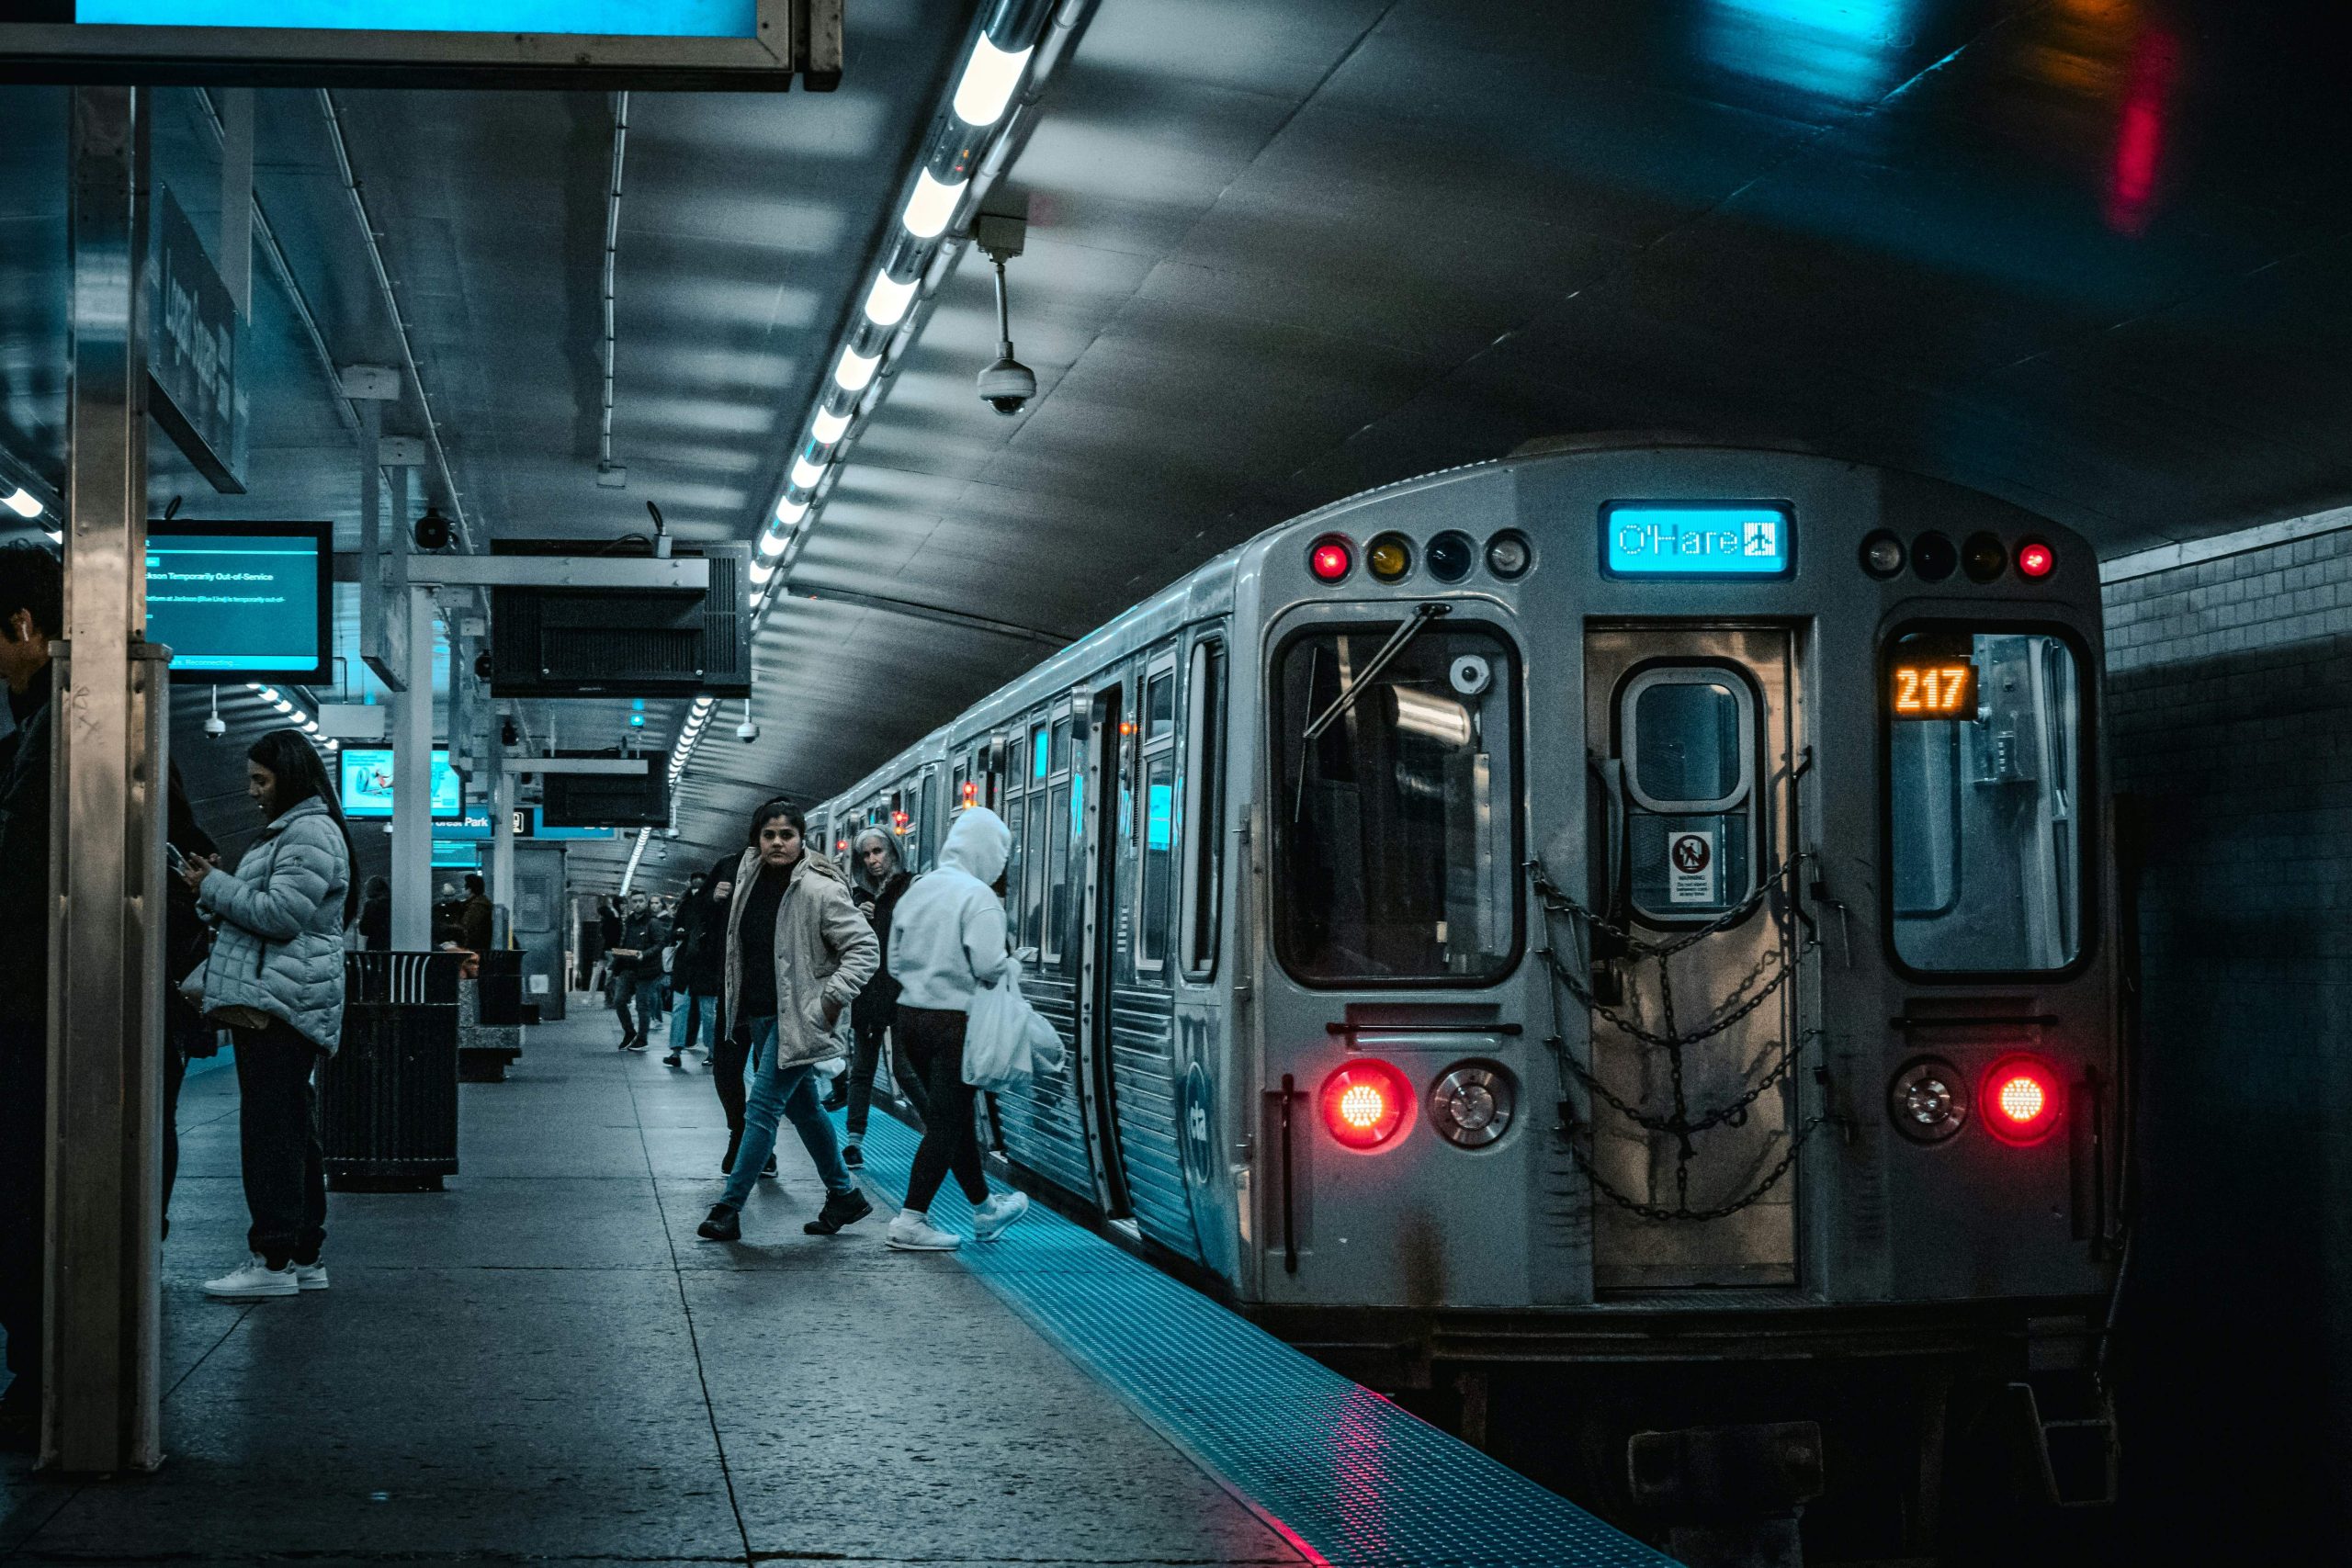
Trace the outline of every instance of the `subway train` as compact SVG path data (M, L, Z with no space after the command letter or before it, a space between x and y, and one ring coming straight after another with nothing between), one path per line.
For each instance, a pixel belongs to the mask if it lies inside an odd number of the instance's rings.
M2130 1066L2122 1046L2125 979L2098 728L2102 653L2098 561L2083 538L2010 504L1936 480L1808 453L1645 437L1550 442L1350 498L1251 538L1057 653L811 813L811 833L842 853L864 825L888 826L926 867L956 809L986 804L1014 829L1007 899L1027 995L1071 1044L1065 1071L992 1102L984 1131L1019 1182L1308 1350L1619 1513L1689 1492L1675 1468L1748 1474L1764 1504L1851 1494L1920 1551L1963 1453L2032 1506L2097 1505L2113 1492L2116 1442L2099 1373L2119 1261Z

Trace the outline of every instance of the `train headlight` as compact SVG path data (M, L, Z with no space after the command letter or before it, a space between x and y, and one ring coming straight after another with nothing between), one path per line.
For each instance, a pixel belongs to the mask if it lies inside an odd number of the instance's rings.
M1327 1077L1318 1098L1327 1127L1336 1141L1348 1147L1367 1150L1383 1145L1402 1134L1412 1092L1398 1069L1384 1061L1366 1059L1350 1062Z
M2000 1141L2018 1147L2041 1143L2053 1134L2063 1121L2064 1091L2058 1074L2047 1062L2021 1054L2000 1058L1981 1077L1977 1096L1984 1107L1985 1126Z
M1892 578L1902 570L1907 556L1900 538L1890 531L1881 530L1866 536L1860 548L1860 558L1863 570L1871 577L1883 580Z
M1964 1076L1950 1062L1936 1057L1923 1057L1907 1064L1894 1079L1889 1089L1889 1110L1897 1129L1905 1137L1922 1144L1939 1144L1960 1133L1970 1112L1970 1098Z
M1510 1125L1515 1111L1516 1092L1510 1076L1499 1068L1481 1064L1465 1064L1451 1069L1437 1082L1429 1099L1431 1122L1448 1142L1465 1148L1484 1147L1498 1140Z
M1497 578L1506 581L1515 581L1525 573L1532 562L1532 546L1526 536L1516 530L1506 530L1492 536L1485 547L1487 570Z
M1447 530L1437 535L1429 541L1426 553L1426 564L1431 576L1442 582L1459 582L1469 574L1477 558L1477 548L1468 536L1456 531Z

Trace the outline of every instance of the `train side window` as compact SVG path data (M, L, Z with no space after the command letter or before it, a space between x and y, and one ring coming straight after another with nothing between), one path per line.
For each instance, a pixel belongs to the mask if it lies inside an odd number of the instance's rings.
M1626 798L1625 836L1630 899L1634 911L1654 923L1712 919L1743 904L1754 890L1757 852L1757 708L1745 676L1725 664L1657 666L1634 673L1618 695L1618 727Z
M1046 799L1050 802L1046 812L1050 836L1042 945L1042 958L1050 964L1061 958L1065 928L1070 906L1069 849L1073 835L1071 818L1081 809L1073 794L1071 780L1055 784Z
M1172 668L1154 672L1148 681L1145 705L1146 717L1145 737L1147 744L1170 735L1174 727L1174 673Z
M1001 815L1010 831L1011 839L1005 882L1008 928L1012 945L1018 948L1028 944L1021 927L1023 900L1025 853L1024 829L1026 799L1020 795L1009 795L1001 804Z
M1178 829L1184 845L1182 898L1182 964L1188 976L1204 980L1216 973L1221 897L1226 650L1221 639L1204 639L1194 644L1188 672L1185 713L1187 727Z
M1047 818L1047 795L1042 786L1031 793L1025 832L1026 853L1022 922L1022 946L1042 947L1046 939L1044 930Z
M2014 975L2064 970L2082 953L2084 887L2080 785L2083 770L2082 702L2076 656L2069 642L2056 634L1944 626L1905 629L1889 646L1886 701L1891 928L1895 956L1914 972ZM1944 671L1966 663L1973 688L1951 715L1905 712L1900 700L1901 671L1924 660Z
M1520 694L1516 651L1498 630L1453 621L1418 632L1365 680L1363 675L1398 629L1387 622L1303 631L1282 645L1270 673L1270 744L1276 761L1272 841L1273 938L1276 953L1292 974L1309 985L1488 983L1511 970L1519 957L1521 907L1517 878L1517 720Z

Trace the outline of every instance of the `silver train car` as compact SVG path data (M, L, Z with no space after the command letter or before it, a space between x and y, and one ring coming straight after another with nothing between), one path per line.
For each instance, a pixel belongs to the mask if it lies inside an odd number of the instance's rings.
M1832 1475L1883 1472L1913 1546L1932 1533L1944 1454L1989 1422L2019 1440L2051 1502L2094 1501L2113 1483L2113 1436L2092 1372L2114 1280L2126 1063L2119 1045L2119 946L2098 726L2102 653L2098 562L2082 538L2002 502L1917 477L1800 453L1642 440L1558 443L1372 491L1277 527L1223 555L1004 687L811 815L839 852L865 823L891 826L927 866L955 809L985 803L1014 829L1008 900L1031 998L1072 1045L1065 1074L995 1101L986 1131L1017 1179L1323 1358L1486 1440L1514 1421L1600 1505L1624 1508L1634 1430L1730 1422L1819 1424Z

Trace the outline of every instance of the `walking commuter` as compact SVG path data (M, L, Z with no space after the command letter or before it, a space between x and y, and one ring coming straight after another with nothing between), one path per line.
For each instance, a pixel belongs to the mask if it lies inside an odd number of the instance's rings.
M862 1166L862 1140L869 1122L874 1077L882 1056L885 1035L888 1036L891 1071L899 1090L927 1126L927 1096L893 1024L900 986L888 973L889 936L893 915L912 879L903 867L895 836L876 827L860 832L853 851L853 894L876 931L881 946L881 964L875 978L853 1003L852 1017L854 1042L844 1086L847 1112L843 1161L854 1169Z
M618 1049L642 1052L651 1025L652 1006L658 993L660 955L662 934L658 917L644 894L630 895L623 920L619 943L612 952L615 978L613 1004L623 1029Z
M731 1028L723 1005L729 943L727 933L730 900L734 895L740 856L729 855L716 863L709 875L710 961L718 966L714 987L722 1004L713 1012L718 1030L707 1062L729 1133L719 1168L722 1174L731 1173L743 1134L747 1098L746 1071L755 1066L750 1032ZM773 1152L762 1168L761 1176L774 1179L779 1171Z
M741 1211L773 1146L780 1120L790 1118L828 1193L820 1213L802 1227L810 1235L831 1235L871 1213L871 1205L842 1161L831 1122L820 1110L813 1064L839 1055L834 1031L852 1001L876 972L879 942L850 897L846 877L826 854L807 852L804 814L779 799L759 807L751 825L751 841L735 866L725 935L724 1018L730 1033L751 1035L755 1066L740 1147L723 1194L697 1230L705 1239L739 1240Z
M0 680L6 680L12 728L0 741L0 906L19 932L0 969L0 1331L6 1335L6 1362L14 1378L0 1397L0 1451L28 1451L37 1446L41 1406L46 1207L48 939L51 897L51 638L62 635L61 568L55 556L38 545L18 540L0 547Z
M666 1066L683 1066L683 1052L699 1043L716 1058L718 996L723 983L723 954L721 949L723 912L710 897L711 880L700 872L690 876L687 891L679 902L675 927L676 947L672 971L673 985L680 999L672 1011Z
M975 1239L991 1242L1025 1212L1029 1201L1019 1191L989 1196L975 1127L975 1090L964 1081L963 1055L969 1010L977 991L1001 982L1012 970L1003 906L993 886L1004 873L1011 848L1011 829L994 812L978 806L957 813L933 870L912 884L898 902L892 924L891 972L900 987L895 1020L914 1065L924 1076L928 1096L923 1135L916 1152L904 1205L888 1228L888 1246L899 1250L953 1250L961 1238L931 1223L928 1207L950 1172L974 1207Z
M364 949L370 952L387 952L390 947L391 897L388 879L380 875L369 877L365 884L357 917L357 929Z
M608 1006L612 1004L616 976L615 952L621 942L625 922L620 900L616 897L607 897L598 901L599 950L589 989L604 994Z
M262 736L248 751L248 789L266 824L232 874L201 853L187 853L182 874L219 929L212 951L200 972L201 1010L232 1030L239 1087L242 1174L251 1218L249 1261L202 1286L209 1296L243 1300L327 1289L328 1276L322 1257L327 1205L312 1075L338 1045L345 991L344 926L356 912L349 832L320 756L301 732L283 728Z

